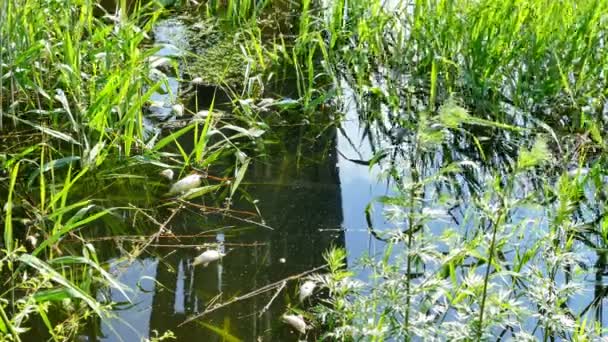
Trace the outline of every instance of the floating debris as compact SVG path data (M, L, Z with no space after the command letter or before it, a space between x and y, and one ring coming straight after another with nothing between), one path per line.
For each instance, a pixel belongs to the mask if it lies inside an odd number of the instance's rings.
M172 185L169 191L169 195L179 194L194 188L200 186L203 176L196 174L192 174L183 178Z
M164 102L160 101L149 101L148 103L147 101L147 106L148 112L152 114L156 114L161 112L166 109L165 104Z
M291 315L285 314L282 316L282 320L286 323L290 325L295 329L302 334L305 334L307 327L306 323L301 315Z
M272 106L276 101L275 99L271 98L264 98L258 102L257 105L257 106L262 108Z
M194 118L204 119L208 116L209 116L211 112L208 110L202 110L198 112L194 115Z
M174 175L174 171L170 169L166 169L162 171L159 174L163 177L169 180L173 180Z
M105 59L107 57L107 53L105 52L101 52L96 54L95 53L94 58L99 61L100 60Z
M280 258L279 261L279 263L284 263L282 264L286 263L286 259L284 258Z
M303 302L307 297L311 296L316 286L316 283L312 281L308 280L301 285L300 289L299 298L300 302Z
M194 259L192 265L194 266L201 265L204 267L208 266L209 263L216 261L220 259L226 255L217 250L207 250L200 255L195 258Z
M201 77L197 77L191 80L191 84L196 85L200 85L204 84L204 82L202 78Z

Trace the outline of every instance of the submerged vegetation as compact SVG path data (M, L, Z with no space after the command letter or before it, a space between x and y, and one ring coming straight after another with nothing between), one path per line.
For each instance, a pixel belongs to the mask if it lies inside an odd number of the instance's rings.
M294 153L299 166L310 149L370 167L390 189L364 211L370 237L382 243L382 251L354 262L341 247L327 252L327 272L303 275L298 299L280 316L303 338L323 340L595 340L605 335L602 309L608 240L605 126L608 114L608 0L481 0L191 1L164 8L160 2L120 1L107 9L90 0L7 0L0 3L0 170L3 235L0 256L0 339L19 340L33 331L53 340L71 340L121 305L105 294L111 289L129 298L130 289L118 282L92 242L96 236L133 235L139 237L122 248L122 260L133 260L161 236L172 234L167 225L184 207L231 216L233 201L244 200L260 215L255 198L239 191L250 163L266 162L278 153ZM169 54L166 45L155 44L154 30L160 18L179 15L189 26L189 38L198 45ZM354 159L335 150L333 135L343 120L358 120L373 154ZM295 276L218 304L213 297L207 304L209 311L273 290L263 314ZM203 322L202 326L228 340L236 340L225 320L223 329ZM211 251L215 261L231 257L218 248ZM380 207L388 224L374 220L373 211ZM263 229L272 228L248 217L245 221ZM165 118L154 117L154 108L170 112ZM156 339L173 339L173 333L161 331ZM171 187L159 174L176 176ZM183 324L195 321L202 316L195 311Z

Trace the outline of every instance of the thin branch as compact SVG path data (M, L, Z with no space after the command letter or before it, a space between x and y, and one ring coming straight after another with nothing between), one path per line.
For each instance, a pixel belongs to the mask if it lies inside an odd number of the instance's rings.
M273 302L277 297L279 294L285 287L287 284L285 280L277 290L273 296L263 309L260 312L258 316L259 317L261 317L270 307Z
M258 295L272 290L282 286L282 284L292 280L298 279L311 273L316 272L327 267L327 265L323 265L304 272L299 274L293 275L276 282L266 285L260 288L250 292L244 295L236 297L228 301L221 304L214 305L203 312L199 314L193 316L187 319L178 325L178 327L182 327L184 325L202 317L210 313L227 306L240 301L254 297Z
M171 215L162 223L160 223L144 211L138 209L141 213L153 222L157 224L159 227L158 231L154 234L150 236L150 237L142 247L141 247L139 252L132 256L134 258L141 254L141 252L145 250L154 240L158 241L159 237L162 235L165 230L166 225L172 220L182 207L172 210Z
M184 204L190 205L191 206L196 207L209 214L220 214L227 217L240 221L256 225L268 229L273 230L275 229L261 222L257 222L249 219L239 217L228 213L228 211L232 212L248 214L253 214L249 212L238 211L227 209L214 208L213 207L214 211L209 211L209 207L197 204L183 200L177 200Z

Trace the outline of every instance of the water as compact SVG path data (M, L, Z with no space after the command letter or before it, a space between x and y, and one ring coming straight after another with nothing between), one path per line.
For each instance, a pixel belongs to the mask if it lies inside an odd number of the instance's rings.
M134 260L125 260L113 241L99 246L111 266L110 270L123 283L134 290L129 296L132 303L114 311L115 317L87 331L88 340L119 341L134 341L153 337L166 331L172 331L180 341L294 341L301 337L279 319L291 307L306 309L309 304L298 304L297 293L298 281L291 281L277 294L276 289L228 305L185 324L186 319L201 313L214 304L227 302L270 284L324 265L323 253L333 246L346 248L348 267L355 269L361 256L381 254L384 243L375 239L368 231L365 216L366 207L377 197L390 194L391 185L381 180L378 166L370 167L353 160L366 161L374 156L372 145L378 142L364 133L354 101L346 101L346 117L339 128L327 132L315 146L303 149L303 155L297 157L300 142L294 130L285 132L285 152L266 160L257 160L251 165L241 189L242 195L235 199L229 215L201 211L195 207L182 208L166 226L174 235L166 234L152 242L148 248ZM185 29L179 21L170 20L162 23L156 30L156 40L161 43L176 42L184 50L189 44L181 39ZM218 248L227 252L225 258L206 267L191 265L192 259L207 248ZM180 86L175 75L169 78L170 91L168 95L155 94L154 101L166 103L179 101ZM595 285L595 294L588 293L575 298L572 307L580 311L603 290L603 285ZM542 212L523 207L512 216L513 221L542 216ZM372 219L377 230L387 227L380 205L376 205ZM98 296L117 302L126 302L124 298L116 289ZM198 94L198 105L204 107L213 92L206 89ZM180 51L170 46L166 46L158 53L163 56L180 56ZM429 224L433 233L440 233L446 226L445 221ZM159 119L158 113L152 113L149 125L153 127ZM176 120L168 110L159 121ZM345 99L355 98L345 84ZM358 277L364 279L368 274L357 269Z
M344 158L371 158L371 151L367 142L362 140L357 116L353 106L342 130L333 129L324 134L314 146L302 149L298 137L289 132L284 133L294 141L285 143L286 151L267 160L257 160L252 164L232 206L233 211L226 213L203 212L200 207L181 207L172 218L170 210L159 211L158 221L165 222L167 231L147 242L139 230L113 226L109 221L89 236L101 261L109 264L109 271L128 288L127 298L117 289L100 289L97 294L99 300L120 303L113 312L113 317L107 320L94 319L83 329L82 340L97 341L138 341L156 336L170 330L182 341L279 341L298 340L298 335L279 318L289 307L306 308L309 304L298 304L297 288L300 282L291 280L279 294L274 290L229 305L184 325L185 320L204 311L209 304L225 302L267 285L325 264L323 254L333 246L349 249L348 262L352 268L361 255L376 253L376 243L367 233L364 212L365 206L376 196L386 193L386 186L375 180L376 172L370 173L368 166L356 164ZM158 202L168 186L155 171L149 171L147 185L136 179L118 180L106 189L104 181L90 183L90 189L80 189L84 193L105 189L108 203L129 201L137 205L147 206ZM145 124L150 134L161 134L160 124L179 120L171 111L171 105L179 103L181 92L185 86L177 80L183 76L181 65L176 74L167 71L167 92L154 94L151 100L164 105L149 111ZM185 27L179 20L169 19L160 23L153 32L156 42L162 47L156 55L160 57L179 58L188 46ZM205 267L191 265L193 258L208 248L220 248L227 253L226 257ZM198 96L199 109L210 103L208 97L213 94L206 86ZM222 205L217 203L195 202L210 208ZM133 246L147 246L133 255ZM159 228L152 225L148 228L150 236ZM382 221L379 211L375 220ZM182 139L186 149L188 139ZM303 154L296 158L296 150Z
M180 240L165 237L153 242L149 250L134 261L112 261L111 271L122 282L136 291L129 296L134 304L122 310L113 311L117 317L102 325L101 334L88 337L108 341L132 341L153 336L155 331L162 332L171 329L182 341L199 340L209 341L222 340L221 335L208 325L222 330L237 340L250 341L261 339L265 341L294 340L298 337L278 319L287 309L288 305L297 305L296 282L291 282L278 296L266 312L259 314L274 294L273 291L233 304L183 326L178 325L190 316L204 311L206 303L212 300L222 302L295 274L303 272L324 264L322 256L331 246L346 247L349 251L349 262L353 262L361 255L370 251L370 241L366 229L363 210L372 197L381 193L385 187L370 179L367 167L338 158L335 148L346 148L343 137L338 137L330 158L298 168L291 155L282 156L268 163L256 163L250 170L242 190L255 200L266 225L274 230L216 215L206 216L191 209L183 211L167 226ZM191 267L190 262L203 250L187 246L216 243L228 250L228 254L221 262L213 263L207 267ZM106 244L104 254L116 252L109 260L119 259L121 255L114 244ZM111 290L110 295L114 301L125 301L118 291ZM344 127L349 130L356 127L347 123Z
M279 319L290 307L308 308L297 301L297 281L291 281L278 293L273 290L233 303L186 324L187 319L203 312L210 305L226 302L265 286L323 265L323 253L333 246L346 248L348 266L354 269L359 258L366 254L377 255L384 245L369 234L365 217L366 206L376 197L389 194L391 187L379 179L380 170L350 160L370 160L373 155L371 145L363 133L355 105L344 108L347 115L340 129L329 130L320 140L319 144L304 150L303 155L297 158L298 143L286 144L288 151L266 160L256 160L250 167L230 212L200 211L201 207L185 206L166 224L167 232L149 242L149 247L132 259L119 247L134 243L126 238L94 242L102 261L109 262L111 273L132 290L126 299L118 290L98 290L97 298L121 303L110 320L93 322L85 328L81 339L93 341L138 341L171 331L182 341L295 341L301 337ZM154 33L158 43L167 44L159 51L160 56L180 56L180 49L189 48L184 38L185 27L177 20L169 20L160 24ZM155 94L152 100L169 104L158 112L150 115L146 124L154 134L160 132L157 123L175 120L169 106L179 101L179 75L169 75L169 95ZM574 309L581 310L596 297L602 298L606 291L602 273L598 272L596 278L588 281L594 290L578 297L571 304ZM191 265L192 260L207 248L220 248L227 252L226 257L205 267ZM376 228L388 227L377 205L373 218ZM541 214L532 210L521 210L513 217L516 221ZM167 187L159 177L157 188L144 196L158 197ZM162 223L172 215L165 210L158 219ZM217 203L195 202L208 208L218 207ZM438 224L432 229L439 232L445 226ZM599 305L598 317L604 315L604 308ZM209 102L207 97L198 102ZM367 275L359 272L359 278Z

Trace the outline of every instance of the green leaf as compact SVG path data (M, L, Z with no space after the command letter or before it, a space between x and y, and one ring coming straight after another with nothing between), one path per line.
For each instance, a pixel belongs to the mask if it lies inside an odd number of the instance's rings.
M36 257L28 254L22 254L18 260L37 270L42 275L63 286L72 297L80 299L84 302L100 317L104 317L103 309L99 303L92 297L70 281L64 277L49 265Z
M196 322L215 333L222 338L223 341L230 342L241 342L242 340L236 336L232 335L228 329L222 329L218 327L209 324L201 321Z
M154 151L158 151L170 143L189 131L193 129L195 125L189 125L185 127L175 132L174 132L160 140L154 147L153 149Z
M111 286L121 292L121 293L131 304L131 301L127 295L126 291L129 290L127 287L115 280L113 276L92 260L87 258L74 256L67 256L63 257L56 258L48 262L51 265L60 264L60 265L83 264L87 265L93 268L99 272L106 280Z
M48 246L53 244L58 241L61 237L70 232L81 226L93 221L109 213L111 210L107 209L79 221L73 222L60 228L52 235L41 243L32 253L33 256L37 255Z
M191 189L181 196L179 197L186 199L192 199L198 197L200 197L206 194L216 190L220 188L220 185L210 185L201 187Z
M32 296L38 303L42 303L51 301L56 302L62 301L62 300L67 298L71 298L72 296L68 290L64 288L53 288L53 289L38 291Z
M245 176L247 169L251 159L247 159L238 169L236 177L234 181L231 186L230 196L232 197Z
M5 223L4 232L4 242L7 252L10 253L13 251L13 235L12 216L13 200L13 196L16 180L18 174L20 162L17 162L13 168L11 172L11 176L10 180L9 191L7 201L4 208L1 208L5 211L5 215L4 219Z
M545 140L541 138L538 138L530 150L525 150L520 151L517 162L517 168L520 170L524 170L532 167L539 166L545 162L551 159L551 153L549 149Z

